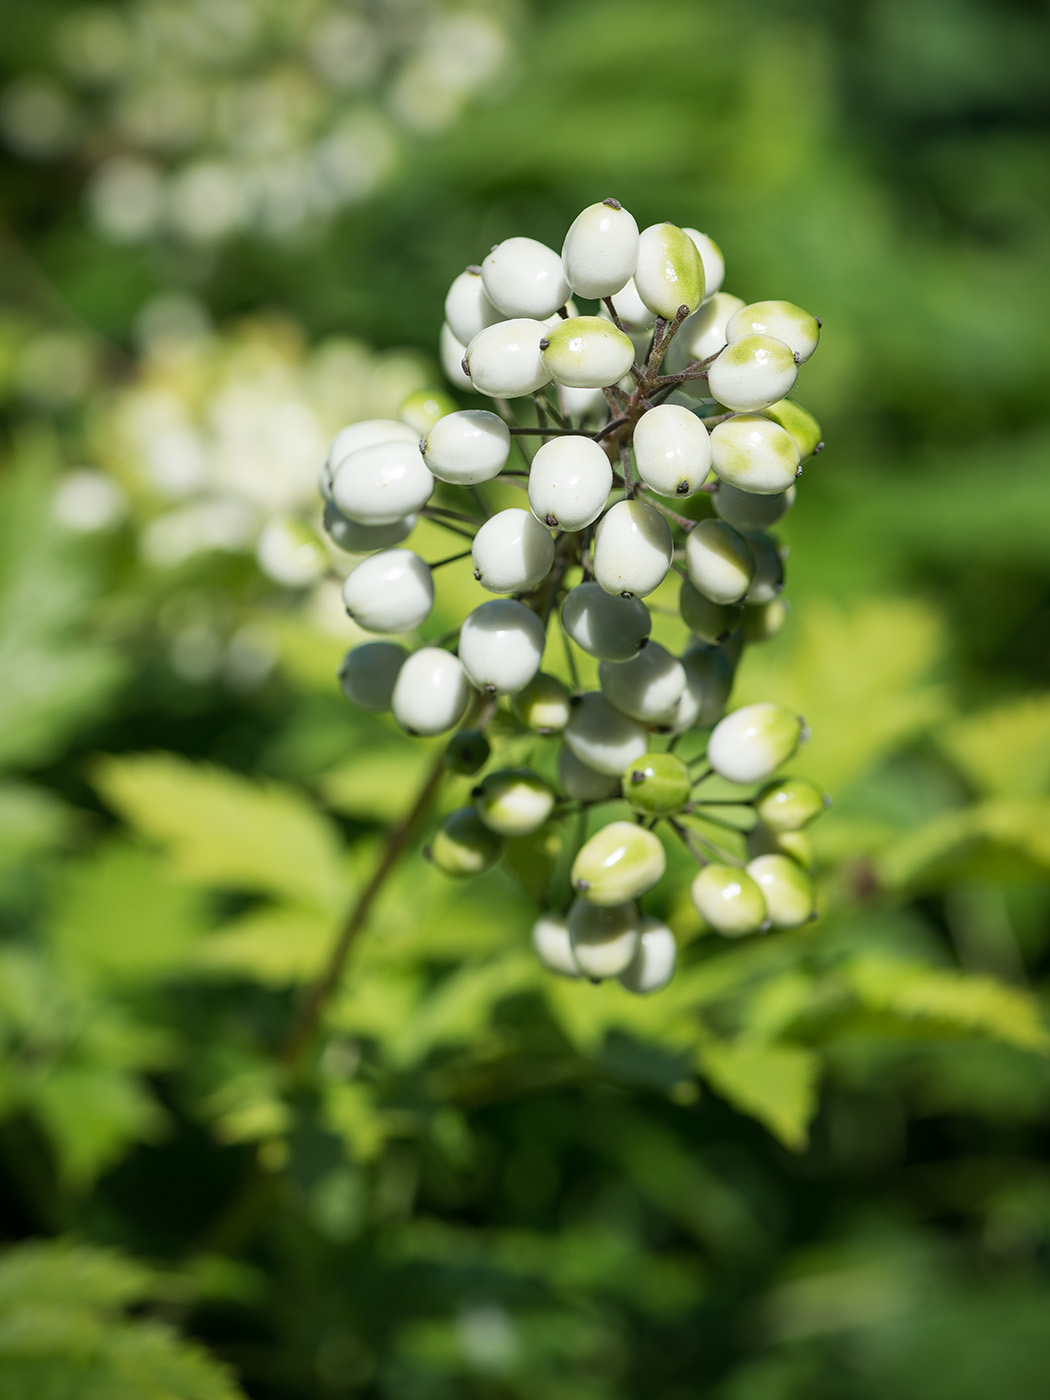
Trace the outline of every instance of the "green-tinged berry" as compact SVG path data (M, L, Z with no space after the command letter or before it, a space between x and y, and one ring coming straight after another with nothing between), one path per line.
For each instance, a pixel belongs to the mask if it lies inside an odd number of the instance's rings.
M572 952L582 973L593 980L615 977L629 965L636 951L641 931L639 913L635 904L630 902L608 906L599 906L583 898L577 898L569 911L568 925Z
M484 766L491 754L491 747L487 738L481 730L468 729L459 731L451 736L445 750L445 764L450 771L465 776L472 776Z
M823 446L821 427L816 418L799 404L789 399L784 399L763 409L763 414L784 428L793 438L798 446L802 463L806 461Z
M559 385L580 388L600 388L615 384L627 374L635 358L634 346L629 337L604 318L593 316L579 316L562 320L548 332L541 345L543 361L550 375Z
M674 548L672 534L666 519L654 506L636 499L617 502L602 517L595 531L593 565L595 579L606 592L614 595L644 597L660 586L670 569Z
M697 590L686 578L682 584L679 603L680 613L687 627L704 643L715 646L725 642L739 626L742 620L744 609L743 603L727 604L716 603Z
M782 341L771 336L754 334L732 339L711 365L708 374L708 386L712 396L728 408L740 412L757 412L786 396L795 384L798 366L791 348Z
M771 602L780 594L785 582L784 560L786 552L775 537L765 532L753 532L746 537L751 551L754 564L753 576L747 591L746 600L748 604L759 604Z
M486 826L472 806L458 809L447 816L439 827L425 853L430 861L445 874L455 877L467 877L480 874L494 866L502 854L504 847L504 838Z
M559 749L558 762L558 777L561 788L566 797L577 801L588 802L602 801L620 796L620 782L618 776L607 772L602 772L582 762L564 743Z
M673 723L686 683L685 673L680 661L658 643L651 641L634 658L625 662L601 662L598 671L601 690L606 699L623 714L648 726L662 727Z
M760 820L770 829L779 832L798 830L808 825L825 811L830 804L830 798L818 785L803 777L787 777L773 781L762 788L755 800L755 810Z
M666 857L662 844L653 832L633 822L619 821L600 829L578 851L570 873L573 887L592 904L606 907L639 897L653 887L663 875L666 867Z
M511 697L511 709L516 718L527 728L542 735L560 733L567 725L571 716L571 695L565 684L554 676L540 671L526 687Z
M758 494L732 486L720 480L711 498L714 510L718 517L739 531L762 531L777 523L786 513L794 502L797 492L794 484L781 494Z
M717 724L708 742L707 759L716 773L730 782L743 784L765 781L794 754L804 736L804 724L801 718L782 706L766 702L759 702L732 712Z
M502 770L489 774L472 794L480 817L487 827L503 836L524 836L536 831L546 821L554 807L555 795L549 784L537 774L526 768Z
M759 931L767 922L768 914L761 889L754 879L742 869L730 865L713 863L704 867L693 880L690 893L695 908L708 925L717 932L730 937L744 936Z
M400 403L398 417L422 437L430 430L439 419L456 411L459 406L448 394L441 390L430 388L415 390Z
M540 960L547 969L560 975L575 979L580 978L582 974L572 950L567 917L548 912L534 922L531 936L533 948Z
M339 672L339 679L343 692L351 702L368 711L382 712L390 709L395 685L400 671L408 656L407 649L390 642L378 641L359 645L346 654Z
M627 661L636 656L647 642L651 633L652 621L648 608L641 600L633 596L625 598L609 594L598 583L586 582L568 592L562 607L562 623L568 635L588 654L604 661Z
M642 920L639 941L635 954L628 966L618 975L618 979L627 990L637 994L645 994L661 989L669 983L674 973L677 957L677 945L672 931L663 921L647 917Z
M564 743L585 766L616 779L615 792L621 775L630 763L641 757L648 749L648 735L644 726L615 709L600 692L588 692L580 697L573 709L572 717L564 732Z
M637 264L633 277L642 302L658 316L671 321L683 305L691 312L696 310L703 300L705 289L703 260L696 246L682 228L669 223L648 226L640 235Z
M717 604L735 604L749 592L755 572L755 559L749 542L733 527L721 520L711 518L699 522L687 536L686 549L686 563L689 580L695 588Z
M680 811L688 801L691 788L689 772L683 761L672 753L646 753L629 766L622 777L622 794L635 810L650 816L661 816Z
M757 644L771 640L782 630L790 611L790 604L783 597L776 597L766 602L751 605L750 599L745 607L742 623L742 634L746 644Z
M820 323L815 316L792 303L778 299L748 304L739 310L729 322L727 329L729 341L750 335L771 336L785 343L798 358L799 363L803 363L813 355L819 341Z
M798 445L787 430L763 415L743 413L715 426L711 433L712 467L721 481L740 490L763 495L783 495L795 481L801 461Z
M813 880L798 862L783 854L769 854L755 857L747 864L747 871L762 891L771 925L774 929L789 929L799 927L815 916L815 890Z

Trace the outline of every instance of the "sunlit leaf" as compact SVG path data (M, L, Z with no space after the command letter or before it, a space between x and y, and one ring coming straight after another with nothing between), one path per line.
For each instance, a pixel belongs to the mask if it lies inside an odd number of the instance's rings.
M700 1072L723 1097L742 1112L758 1119L789 1148L798 1152L806 1145L809 1124L816 1110L820 1064L819 1057L811 1051L794 1045L768 1044L746 1040L732 1042L704 1040L698 1048L697 1057Z

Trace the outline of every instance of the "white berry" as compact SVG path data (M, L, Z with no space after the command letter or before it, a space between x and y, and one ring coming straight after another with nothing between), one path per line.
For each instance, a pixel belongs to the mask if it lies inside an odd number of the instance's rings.
M372 525L391 524L422 508L433 492L435 480L425 463L416 442L393 440L357 449L344 458L336 468L332 480L332 499L342 514L357 523Z
M623 500L611 507L602 518L595 533L594 552L594 577L606 592L644 597L656 589L669 572L673 556L673 540L668 522L653 505L638 500Z
M627 990L637 994L644 994L659 990L669 983L674 973L677 957L677 944L672 930L660 920L650 917L641 919L639 942L631 961L617 977Z
M731 782L745 784L766 780L795 753L804 735L803 720L784 707L767 702L759 702L732 712L716 725L709 740L707 752L708 761L717 774Z
M731 604L739 601L747 594L755 573L755 559L747 540L731 526L720 520L709 518L699 521L686 538L686 565L690 582L711 600L720 604Z
M637 259L639 240L638 226L632 215L613 199L592 205L580 213L568 230L562 250L562 261L567 279L574 292L583 297L599 299L617 293L633 274Z
M566 632L588 654L601 660L626 661L637 655L648 639L652 629L652 620L648 608L639 598L608 594L598 583L588 582L579 585L568 593L562 607L562 622Z
M462 366L466 353L466 344L457 338L446 321L442 326L439 341L439 357L442 369L446 377L455 388L470 390L474 387L470 377Z
M531 394L549 382L551 375L544 363L540 343L546 337L547 327L540 320L520 317L500 322L481 331L468 345L465 356L469 378L475 390L488 396L512 398Z
M762 495L742 490L721 480L717 489L713 494L712 501L717 515L738 530L749 531L766 529L783 517L794 502L797 488L792 484L785 492L772 495Z
M651 641L633 659L623 662L603 661L599 667L599 679L603 695L620 712L643 724L660 726L672 723L686 684L685 671L680 661L656 642Z
M496 599L482 604L467 617L460 631L459 656L471 681L480 689L512 694L524 688L539 670L545 643L544 624L534 611L521 602L510 599Z
M504 469L510 452L511 436L507 424L498 415L487 410L474 409L451 413L438 420L430 429L422 443L423 458L428 468L437 479L456 485L472 485L494 478Z
M472 548L475 576L482 585L491 592L504 593L529 592L547 576L554 561L555 545L549 530L537 520L531 512L518 508L509 508L489 518L478 530Z
M580 697L563 735L564 742L580 762L592 769L619 779L629 764L643 755L648 749L648 735L643 725L629 718L613 707L600 692L589 692Z
M504 316L542 319L553 314L567 302L571 289L565 277L561 258L554 250L533 239L519 236L510 238L496 246L483 261L481 276L488 299Z
M564 386L580 388L599 388L615 384L627 374L635 359L635 349L630 337L606 319L596 316L578 316L562 320L549 331L542 351L544 363L554 380Z
M728 325L728 339L733 340L744 335L759 334L774 337L787 344L802 364L811 357L819 341L820 324L816 317L790 302L779 300L771 300L755 303L751 303L737 311Z
M406 732L419 736L435 736L455 728L463 718L469 705L472 692L464 668L455 656L441 648L425 646L409 656L400 669L392 694L393 716Z
M465 345L483 329L503 319L503 315L492 303L486 294L480 270L469 268L456 277L450 287L444 305L445 320L457 340Z
M634 956L640 935L640 924L636 905L632 902L603 906L595 905L582 897L574 901L569 913L568 925L572 951L582 974L597 980L616 976L626 968Z
M686 227L682 230L687 234L696 247L703 263L705 284L704 300L709 300L720 290L725 274L725 266L724 257L720 248L709 236L691 227Z
M342 689L347 698L358 707L369 711L382 712L391 708L393 690L399 673L408 655L406 649L392 642L378 641L363 644L347 652L339 672L339 678Z
M551 439L538 449L531 464L528 490L530 507L538 520L564 531L577 531L590 524L601 514L612 488L613 476L609 459L599 444L584 436L571 435Z
M677 404L665 403L650 409L642 415L634 429L633 443L638 474L642 481L659 495L685 497L695 494L707 479L711 462L711 448L709 434L703 422L689 409Z
M784 342L768 335L750 334L731 340L710 367L708 373L708 387L711 395L728 408L740 412L755 412L785 397L795 384L798 368L793 352Z
M534 950L544 966L551 971L567 977L578 979L582 975L573 953L569 933L567 916L547 912L533 923L531 938Z
M418 515L414 513L396 521L380 525L366 525L350 520L343 516L334 503L329 501L325 506L323 517L324 528L334 544L347 553L365 554L397 545L407 538L417 523Z

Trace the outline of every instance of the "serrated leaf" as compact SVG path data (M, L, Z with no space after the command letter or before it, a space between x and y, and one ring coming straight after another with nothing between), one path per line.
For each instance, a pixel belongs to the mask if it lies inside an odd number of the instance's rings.
M500 1000L536 985L539 980L536 960L526 953L511 953L484 964L468 965L450 975L421 1003L413 1017L401 1027L400 1034L388 1044L388 1049L402 1064L418 1062L437 1047L481 1040L491 1023L493 1010Z
M0 1396L31 1400L245 1400L226 1370L203 1349L157 1323L128 1318L119 1310L147 1295L151 1276L136 1264L100 1250L59 1242L19 1246L0 1258Z
M85 860L67 865L61 875L61 891L48 932L65 964L75 966L111 982L137 982L153 980L184 968L191 947L208 924L200 892L171 876L154 852L117 841L101 848Z
M1015 873L1017 877L1038 876L1050 866L1050 799L1006 799L985 801L942 814L898 840L882 853L877 862L880 881L893 889L947 885L963 877L979 878L986 872L978 867L982 857L992 857L991 872L1004 863L994 859L997 852L1013 852L1022 859L1007 863L1005 874Z
M332 912L340 912L348 890L339 836L333 824L295 790L275 783L260 784L216 766L193 763L172 754L160 753L121 758L104 758L95 765L94 783L106 800L140 834L162 845L183 877L207 885L287 896L307 907Z
M85 555L73 546L52 514L50 498L53 458L49 443L41 438L21 442L16 466L0 485L0 676L0 767L37 763L58 752L70 732L99 710L123 676L123 664L113 651L90 639L89 617L98 589Z
M987 977L969 975L872 954L844 964L839 972L863 1007L908 1021L944 1026L969 1035L986 1035L1010 1045L1043 1053L1050 1053L1050 1035L1045 1028L1039 1003L1029 993Z
M411 803L433 761L433 748L404 743L398 746L386 746L358 753L344 765L324 775L318 785L327 803L336 811L344 815L368 821L388 823L402 816Z
M133 1142L157 1140L165 1124L167 1116L143 1086L131 1076L96 1064L59 1063L33 1087L31 1107L54 1145L61 1176L72 1190L85 1190L101 1172L115 1164Z
M809 1124L816 1110L820 1063L817 1054L801 1047L784 1044L768 1044L746 1040L732 1042L707 1040L697 1048L698 1069L716 1091L742 1112L759 1120L788 1148L798 1152L807 1145Z
M878 600L842 607L814 597L799 615L790 651L749 649L742 669L741 704L751 700L771 700L803 713L812 734L796 761L808 775L834 793L867 771L895 747L940 719L946 712L946 696L926 679L944 648L944 629L938 617L925 605L915 602Z
M73 813L52 794L43 789L20 783L7 783L0 787L0 867L15 866L37 853L61 843L69 833L73 820Z
M1046 792L1050 783L1050 695L1040 695L1012 701L954 722L938 732L938 741L978 788L990 793L1023 797L1035 797Z

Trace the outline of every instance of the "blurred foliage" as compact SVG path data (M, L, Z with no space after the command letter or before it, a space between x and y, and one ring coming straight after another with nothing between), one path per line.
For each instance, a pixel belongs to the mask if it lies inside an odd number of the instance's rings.
M1050 957L1050 487L1039 293L1050 269L1045 7L1026 0L865 0L853 6L667 1L650 15L620 0L473 6L427 0L219 0L206 4L15 5L0 56L0 654L0 1214L0 1394L52 1398L334 1397L793 1400L1044 1397L1050 1226L1046 978ZM315 470L328 435L435 379L435 337L448 281L498 239L522 231L557 245L578 209L614 193L645 223L666 218L710 231L727 253L729 291L790 297L825 318L806 393L828 440L785 524L793 616L779 639L749 653L735 697L797 704L813 728L806 768L836 796L816 830L824 915L815 927L739 945L701 934L684 898L666 907L684 950L671 988L650 1001L541 976L526 942L533 901L503 873L453 888L410 851L383 890L309 1055L290 1054L290 1028L385 840L434 757L343 702L331 676L353 633L337 602L342 560L316 539ZM535 889L559 853L521 845L514 864ZM450 574L439 606L453 611L474 584Z

